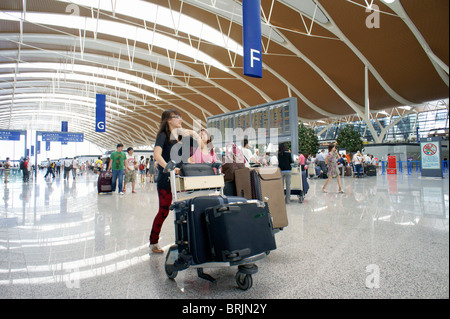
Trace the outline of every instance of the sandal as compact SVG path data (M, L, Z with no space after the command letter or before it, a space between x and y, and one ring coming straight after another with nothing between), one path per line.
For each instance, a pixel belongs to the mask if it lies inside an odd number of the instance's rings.
M343 190L339 190L338 193L340 193L344 194L345 192Z
M160 254L164 253L164 250L161 249L158 244L153 244L155 245L150 245L151 250L153 253Z
M322 189L323 193L328 193L328 191L326 191L323 187Z

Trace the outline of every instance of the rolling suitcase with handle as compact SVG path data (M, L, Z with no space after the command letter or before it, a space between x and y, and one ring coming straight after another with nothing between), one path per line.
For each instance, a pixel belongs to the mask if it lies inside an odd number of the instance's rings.
M252 198L267 202L273 221L273 225L274 229L282 229L288 225L287 213L285 199L284 188L282 179L281 170L277 167L263 167L261 168L255 168L250 171L252 194Z
M98 193L112 193L112 173L104 171L103 171L101 172L100 172L97 183Z
M214 261L211 254L211 248L209 242L208 234L206 225L205 212L207 208L224 204L240 202L243 203L247 200L241 197L228 197L220 196L201 196L173 203L171 207L175 213L175 226L176 240L175 242L178 246L178 250L180 254L192 256L192 260L193 264L200 264Z
M211 251L212 258L218 262L234 262L263 253L267 253L276 249L276 245L273 230L271 216L267 204L261 201L256 200L252 200L244 203L232 203L220 205L206 209L205 216Z
M254 199L252 196L252 190L250 172L250 168L243 168L235 170L235 180L236 194L247 199Z

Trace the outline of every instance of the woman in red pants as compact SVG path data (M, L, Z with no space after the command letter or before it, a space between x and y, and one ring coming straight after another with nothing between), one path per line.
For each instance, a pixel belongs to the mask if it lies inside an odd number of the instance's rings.
M185 161L191 156L191 138L188 139L190 145L182 145L181 143L186 140L183 137L191 136L199 140L198 134L191 130L182 129L182 119L179 112L173 109L169 109L162 113L160 127L157 136L154 149L154 157L157 162L158 175L156 183L159 201L159 209L154 221L150 236L150 248L153 253L164 253L158 244L159 240L159 236L163 224L169 213L169 208L172 202L172 196L169 178L170 174L162 172L170 160L174 160L178 163L183 161L183 147L187 147L187 155ZM178 150L172 151L173 146L179 144ZM179 168L175 169L176 174L179 174ZM173 158L175 155L170 153L174 153L177 158Z

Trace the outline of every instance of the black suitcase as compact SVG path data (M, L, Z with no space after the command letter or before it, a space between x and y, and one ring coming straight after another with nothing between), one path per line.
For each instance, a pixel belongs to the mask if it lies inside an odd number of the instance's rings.
M207 163L201 164L203 163L195 164L186 163L181 166L181 170L180 175L189 177L192 176L207 176L214 175L216 174L214 170L212 165Z
M212 258L217 262L235 262L253 256L268 252L276 249L276 246L271 216L268 207L267 203L256 200L243 203L232 203L219 205L211 208L206 209L205 213Z
M211 251L205 217L205 212L207 208L213 207L224 204L240 202L244 203L248 200L244 198L231 196L227 197L223 196L200 196L194 198L176 202L172 204L171 208L175 213L175 229L176 243L178 247L179 254L192 258L192 264L196 265L214 261Z
M369 176L375 176L377 175L376 168L375 166L371 165L369 165L366 170L366 175Z

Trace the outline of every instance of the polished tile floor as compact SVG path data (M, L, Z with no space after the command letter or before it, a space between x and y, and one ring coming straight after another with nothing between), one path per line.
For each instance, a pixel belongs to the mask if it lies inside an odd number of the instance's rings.
M36 182L23 183L19 177L11 177L11 183L0 182L0 298L237 298L241 299L264 298L274 299L323 298L449 298L449 179L424 179L417 175L380 176L361 179L343 178L345 194L338 194L336 182L330 183L328 195L320 191L324 180L310 180L310 190L303 205L294 200L288 207L289 226L276 235L278 249L258 263L259 273L253 276L254 286L248 291L238 290L234 278L237 268L219 268L206 271L218 279L215 284L198 278L195 268L180 272L175 281L167 279L164 270L165 256L149 254L148 236L157 208L157 198L154 183L137 183L137 194L113 195L98 195L96 191L96 179L95 175L81 176L75 180L45 179L40 172ZM175 238L172 213L164 225L161 236L161 246L168 248Z

